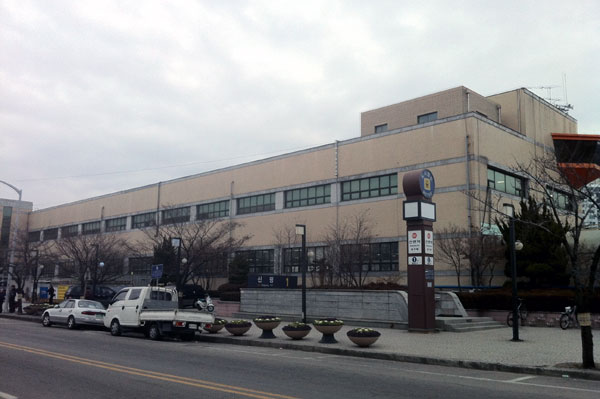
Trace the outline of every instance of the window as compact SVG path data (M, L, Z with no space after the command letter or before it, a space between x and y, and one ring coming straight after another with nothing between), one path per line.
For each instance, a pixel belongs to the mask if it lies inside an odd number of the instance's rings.
M240 251L235 254L239 255L245 258L248 263L249 269L248 268L249 273L256 274L264 274L273 273L274 269L274 250L262 250Z
M549 193L553 203L556 208L567 211L574 211L574 205L573 207L574 202L571 195L565 192L555 189L551 187L547 187L548 193Z
M114 303L118 301L124 300L127 295L128 291L128 289L127 289L120 291L112 300L111 302Z
M375 133L382 133L388 130L388 124L386 123L387 124L383 124L375 126Z
M302 271L302 248L288 248L284 250L284 273L298 273ZM319 264L325 260L325 251L326 247L307 247L307 271L310 272L319 270Z
M7 247L9 243L10 231L11 220L12 214L12 207L5 206L3 209L2 221L0 233L0 246Z
M223 201L215 202L201 205L197 205L196 218L199 220L204 219L208 219L225 217L229 216L229 212L230 202L228 199Z
M261 212L275 210L275 193L268 194L258 195L237 199L237 214L245 214Z
M315 205L330 203L330 184L322 185L305 188L290 190L285 192L285 208L290 208Z
M130 274L147 276L151 276L152 257L133 257L129 259L129 270Z
M40 241L41 231L34 231L28 233L28 242L36 242Z
M44 230L43 235L44 241L53 240L57 239L58 237L58 228L54 228L50 229Z
M153 226L156 224L156 212L148 212L150 213L146 213L138 215L133 216L132 221L132 228L142 228L146 227Z
M84 223L82 226L82 234L84 235L95 234L100 233L101 229L101 225L100 221L96 221L98 222L94 222Z
M421 124L437 120L437 112L433 112L429 113L421 115L418 116L418 124Z
M78 225L71 225L73 226L69 226L63 227L61 228L62 238L66 238L76 236L78 235Z
M108 232L121 231L126 230L127 221L127 217L122 217L118 218L110 219L106 220L106 232Z
M150 294L150 299L152 300L167 301L171 301L172 299L172 295L170 292L153 290Z
M190 218L190 207L181 207L183 208L168 209L162 211L162 224L169 224L189 222Z
M135 288L130 291L130 296L129 294L128 300L134 300L139 298L140 297L141 289L139 288Z
M384 196L397 194L397 174L392 174L388 175L359 179L348 181L342 183L342 201L346 201L360 199Z
M487 186L498 191L503 192L521 197L524 197L524 180L521 178L492 168L488 168L488 179Z
M387 242L383 243L375 243L358 245L354 244L342 246L341 261L344 266L347 270L355 272L380 271L394 271L399 270L398 255L398 242Z

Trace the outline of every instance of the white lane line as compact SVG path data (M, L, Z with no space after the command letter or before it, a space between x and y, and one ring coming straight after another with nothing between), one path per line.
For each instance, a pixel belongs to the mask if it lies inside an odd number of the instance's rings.
M525 377L521 377L509 380L504 381L504 382L511 383L515 383L530 379L535 378L535 376L523 376Z
M18 399L17 397L6 393L0 392L0 398L5 399Z

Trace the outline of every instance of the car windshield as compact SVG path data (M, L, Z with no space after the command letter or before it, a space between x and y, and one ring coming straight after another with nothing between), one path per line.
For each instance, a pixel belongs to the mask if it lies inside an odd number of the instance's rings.
M85 300L87 301L79 301L78 306L78 307L83 308L103 309L104 309L103 305L101 303L93 301L89 301Z

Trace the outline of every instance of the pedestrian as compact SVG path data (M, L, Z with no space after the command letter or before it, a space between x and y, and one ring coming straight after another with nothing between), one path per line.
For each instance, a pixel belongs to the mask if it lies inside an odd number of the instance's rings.
M51 282L48 291L49 304L52 305L53 303L54 298L55 290Z
M15 311L16 300L15 302L16 295L16 287L13 285L12 285L9 291L8 297L9 311L10 313L14 313Z
M5 291L4 289L0 289L0 313L2 313L3 304L5 297Z

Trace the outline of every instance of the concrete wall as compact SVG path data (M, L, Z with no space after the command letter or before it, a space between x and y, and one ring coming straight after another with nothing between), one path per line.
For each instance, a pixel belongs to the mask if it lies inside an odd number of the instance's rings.
M375 321L393 323L408 323L408 294L402 291L334 290L307 290L307 319L312 319L324 317L337 318L344 320ZM261 315L274 315L286 317L300 318L302 309L301 290L279 289L242 289L241 294L240 312L244 314ZM448 292L436 292L436 315L468 317L456 294Z

